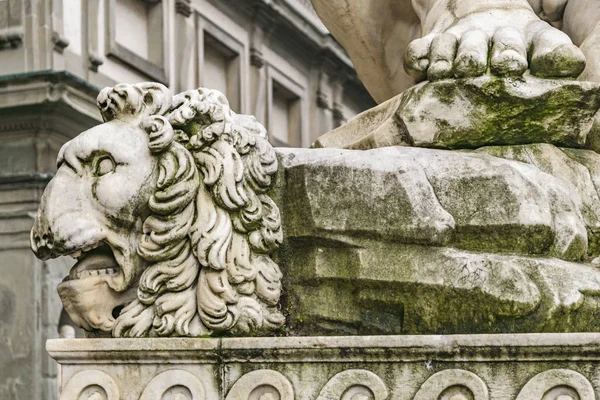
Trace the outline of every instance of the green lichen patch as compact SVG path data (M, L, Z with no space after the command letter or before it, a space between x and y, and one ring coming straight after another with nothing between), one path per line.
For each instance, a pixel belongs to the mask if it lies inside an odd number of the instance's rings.
M488 76L479 78L434 82L415 89L407 106L397 112L404 121L417 121L406 125L417 146L458 149L473 148L489 145L513 145L535 143L550 143L566 147L585 147L593 118L600 107L600 92L595 85L572 81L554 81L537 79L532 77L520 78L500 78ZM434 129L435 135L428 134L426 129Z
M523 77L498 77L486 75L478 78L452 79L418 84L390 100L357 116L344 125L320 137L315 143L314 147L343 148L362 150L395 145L456 149L470 149L492 145L513 145L537 143L548 143L566 147L600 149L600 123L595 122L595 116L600 108L600 84L568 80L542 79L527 75Z

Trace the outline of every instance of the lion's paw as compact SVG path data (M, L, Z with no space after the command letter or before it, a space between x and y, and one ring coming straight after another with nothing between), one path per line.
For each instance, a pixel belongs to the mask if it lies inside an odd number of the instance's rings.
M541 20L531 11L520 9L514 11L506 10L494 10L472 14L460 20L444 31L435 31L422 38L415 40L409 45L404 61L406 71L419 81L427 79L433 81L454 77L460 78L480 76L488 72L500 76L522 76L528 68L534 76L548 78L577 78L585 68L585 56L567 35Z

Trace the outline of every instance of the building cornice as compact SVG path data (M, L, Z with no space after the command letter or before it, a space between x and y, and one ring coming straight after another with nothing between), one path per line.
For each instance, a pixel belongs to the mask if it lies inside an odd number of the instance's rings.
M65 83L73 87L83 91L86 91L95 96L101 89L91 84L87 81L67 71L61 71L45 70L43 71L27 72L14 74L0 75L0 87L4 87L8 85L16 85L24 83L39 81L54 83Z
M43 105L46 107L52 105L64 105L66 111L72 110L74 115L80 114L82 118L100 122L101 118L96 105L96 98L100 89L85 80L65 71L39 71L35 72L5 75L0 75L0 110L13 108Z
M302 44L311 54L329 53L333 56L338 67L346 69L348 73L354 74L353 64L346 52L332 36L319 19L317 15L309 10L306 5L301 4L298 0L210 0L213 5L225 12L231 13L231 10L241 10L252 20L256 20L257 11L260 11L260 20L269 23L276 21L278 29L285 29L289 31L290 35L281 35L280 39L290 43L292 48L298 48L297 44Z

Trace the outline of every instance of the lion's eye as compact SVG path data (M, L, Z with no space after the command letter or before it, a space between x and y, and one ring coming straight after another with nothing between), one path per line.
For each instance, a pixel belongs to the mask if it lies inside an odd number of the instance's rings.
M110 157L107 156L99 159L96 164L95 173L96 176L102 176L109 173L114 171L116 166L114 160Z

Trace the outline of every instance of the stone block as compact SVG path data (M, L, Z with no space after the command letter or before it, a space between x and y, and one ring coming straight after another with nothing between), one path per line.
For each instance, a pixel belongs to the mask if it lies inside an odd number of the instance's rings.
M350 233L360 236L373 236L404 241L440 245L448 242L455 227L454 219L441 205L421 165L409 156L391 149L382 150L381 157L369 152L341 152L337 150L306 151L281 149L281 163L285 172L285 180L290 184L282 191L286 199L282 207L287 208L289 221L286 225L290 237L310 236L319 232L329 237L346 236Z
M288 293L284 301L284 311L288 315L286 332L293 335L481 333L498 332L552 332L597 331L600 270L597 266L598 242L595 236L598 204L596 154L587 150L561 149L549 144L487 147L474 152L400 147L392 147L363 151L331 149L279 149L281 169L274 197L282 210L284 240L279 259Z
M600 294L600 269L595 265L562 261L557 259L524 257L498 254L468 252L447 248L372 242L365 241L352 247L290 243L283 273L288 275L289 294L286 306L288 316L287 333L295 335L346 334L441 334L505 332L550 332L595 331L599 330L597 306Z
M388 240L400 243L439 246L452 246L469 250L526 254L545 254L572 260L584 258L587 250L587 225L593 230L595 221L582 218L583 203L579 194L570 182L545 172L535 166L480 153L397 147L364 151L325 149L279 149L282 171L279 182L280 207L283 211L284 234L288 238L318 238L350 243L359 238ZM589 175L583 165L572 173Z
M540 79L527 75L521 78L502 78L486 75L478 78L462 79L452 79L418 84L384 103L353 118L349 123L322 136L314 143L314 147L364 149L398 145L455 149L469 149L490 145L512 145L538 143L551 143L559 146L580 148L595 147L597 129L592 129L595 115L600 108L600 84L567 80Z

